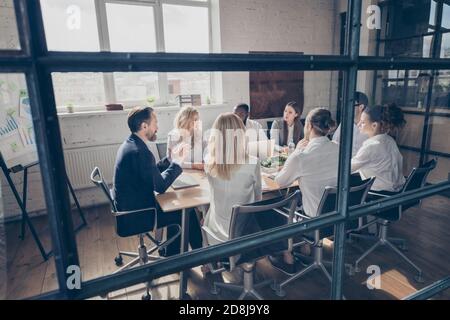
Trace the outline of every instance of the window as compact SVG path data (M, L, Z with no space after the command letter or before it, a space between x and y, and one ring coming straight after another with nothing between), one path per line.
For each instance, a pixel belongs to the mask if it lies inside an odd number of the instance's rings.
M90 0L40 0L41 5L48 49L52 51L99 51L100 47L97 24L97 20L95 6L95 2Z
M108 31L111 51L126 52L156 52L156 38L154 12L153 7L149 6L130 5L110 3L106 3L106 7L108 27Z
M210 53L209 0L193 0L130 1L108 0L101 1L81 0L41 0L48 49L52 51L101 51L124 52L161 52ZM211 101L211 76L209 72L176 73L128 72L130 73L63 73L53 74L56 103L59 107L73 105L76 109L93 110L107 103L117 102L127 106L147 103L158 106L176 103L176 96L182 94L200 94L202 103L206 104Z
M86 106L101 105L105 103L105 94L103 77L101 73L53 73L52 78L54 87L55 99L57 106L66 106L70 105L75 106Z

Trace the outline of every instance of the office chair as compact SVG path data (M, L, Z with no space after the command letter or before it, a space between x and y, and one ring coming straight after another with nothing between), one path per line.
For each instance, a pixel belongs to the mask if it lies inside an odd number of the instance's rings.
M286 285L312 271L317 269L321 270L331 284L332 278L325 266L331 267L331 262L323 261L323 239L334 236L334 225L326 228L315 230L310 233L301 235L304 240L294 245L308 243L313 246L313 257L309 257L301 255L296 252L292 253L310 264L278 285L274 286L275 293L281 297L285 296L285 292L283 289ZM373 183L376 178L372 178L351 184L349 195L349 206L354 206L363 204ZM324 214L336 211L337 207L337 187L326 187L323 194L317 210L317 217ZM347 230L359 229L361 222L358 218L346 225ZM294 211L297 221L309 220L313 218ZM295 223L295 219L289 220Z
M234 205L230 222L229 241L251 233L245 226L253 226L256 224L255 215L272 212L275 214L281 214L289 216L293 216L299 197L299 190L287 197L279 197L275 199L262 201L247 205ZM273 284L273 280L266 280L254 285L254 272L257 260L261 259L273 252L268 248L264 248L240 255L229 257L229 267L228 271L233 271L238 265L241 266L244 272L243 277L243 285L214 282L211 294L219 294L221 288L241 292L238 300L243 300L245 297L250 296L261 301L263 298L257 291L257 289ZM209 235L219 242L224 242L217 238L212 231L203 225L203 230ZM221 269L213 270L213 273L221 272L227 270L224 266ZM285 209L286 205L289 208L287 213Z
M378 235L375 237L371 237L378 241L365 252L355 261L354 269L355 273L360 271L359 265L361 261L377 248L380 246L386 246L391 249L396 253L414 269L418 272L417 276L414 278L418 283L423 282L422 270L418 267L403 253L394 245L394 242L402 242L405 240L392 238L387 237L389 224L395 221L399 221L401 219L403 211L420 204L422 200L413 200L391 209L375 214L376 219L379 229ZM407 178L401 192L375 191L369 192L369 197L373 200L377 200L389 197L395 195L422 188L425 184L429 174L436 166L436 160L434 159L421 166L413 169Z
M110 203L111 207L111 211L115 219L116 234L121 237L138 236L139 242L138 252L130 252L120 251L117 242L116 243L119 252L115 259L115 264L121 267L112 274L114 274L130 268L139 263L141 265L148 263L151 260L158 260L162 257L152 255L155 251L163 249L173 242L180 235L181 229L179 225L172 225L178 229L175 236L163 242L157 240L152 237L149 232L157 230L157 213L156 208L150 208L128 211L118 211L114 201L113 192L109 188L99 168L95 167L90 176L91 181L103 191ZM146 292L142 297L143 300L151 300L151 292L150 294L151 282L146 283ZM151 240L153 247L148 250L144 242L145 237ZM133 257L133 259L123 266L123 256ZM148 219L153 215L155 219Z

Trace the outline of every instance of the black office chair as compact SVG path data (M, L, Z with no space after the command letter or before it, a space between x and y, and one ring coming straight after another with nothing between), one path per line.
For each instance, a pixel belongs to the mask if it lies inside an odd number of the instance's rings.
M270 214L271 210L275 214L282 214L288 216L293 216L299 197L299 190L286 197L279 197L275 199L266 200L247 205L234 205L230 222L229 241L251 233L247 227L255 226L256 222L254 215L263 214ZM228 283L214 282L211 294L218 294L221 288L240 292L239 301L248 296L250 296L259 300L263 300L263 298L256 290L265 286L271 285L274 281L269 279L254 285L254 273L256 261L272 253L270 247L255 250L245 254L229 257L229 266L214 271L222 272L226 270L233 271L238 265L241 266L244 272L243 279L243 285L231 284ZM218 241L223 242L215 236L213 232L204 226L203 229L206 233ZM286 211L286 206L289 209Z
M331 262L323 261L323 239L334 236L334 225L326 228L320 229L307 234L302 235L303 241L296 243L299 244L308 243L313 246L313 257L304 256L294 252L294 255L300 258L304 261L308 261L309 265L279 284L274 287L276 294L281 297L285 296L285 292L283 289L286 285L312 271L317 269L321 270L331 284L332 278L325 266L331 267ZM351 182L349 197L349 206L356 206L364 203L375 178L371 178L361 181ZM332 212L337 210L337 187L326 187L323 194L317 210L317 217L324 214ZM356 219L346 224L346 230L354 230L360 228L361 224L360 219ZM296 219L289 219L293 222L313 219L311 217L295 212Z
M391 249L396 253L418 272L417 276L414 278L418 282L423 282L422 270L418 267L404 254L394 245L394 242L400 242L405 249L404 240L402 239L389 238L387 235L388 233L388 227L391 222L398 221L401 219L403 211L420 204L421 200L413 200L397 207L374 215L379 228L378 236L370 237L376 240L376 243L360 256L355 262L354 271L359 273L360 269L359 266L360 262L378 247L381 246L386 246ZM429 174L436 166L436 160L433 159L420 167L413 169L407 178L405 184L400 192L374 191L369 192L369 197L373 200L377 200L410 191L422 188L425 184ZM366 236L363 238L371 238Z
M115 262L117 266L121 266L114 274L130 268L139 263L141 265L148 263L151 260L157 260L162 257L152 255L155 251L164 249L175 240L180 235L181 229L179 225L172 225L179 229L174 236L163 242L157 240L152 237L149 232L156 231L157 225L157 213L156 208L150 208L128 211L118 211L114 201L114 196L112 190L110 190L99 168L95 167L90 176L91 181L101 189L108 199L111 205L111 210L116 222L115 226L117 235L121 237L138 236L139 240L138 252L131 252L121 251L117 245L119 253L115 258ZM151 283L147 282L146 292L142 297L143 300L150 300L151 296L150 291ZM144 239L146 237L151 240L153 247L147 250ZM123 266L123 256L133 257L133 259ZM154 219L149 219L153 215Z

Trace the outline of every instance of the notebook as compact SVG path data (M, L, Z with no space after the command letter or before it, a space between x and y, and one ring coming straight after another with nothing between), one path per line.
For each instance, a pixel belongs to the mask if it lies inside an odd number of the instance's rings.
M175 190L192 187L199 186L199 184L195 178L190 175L184 174L182 174L173 182L172 187Z

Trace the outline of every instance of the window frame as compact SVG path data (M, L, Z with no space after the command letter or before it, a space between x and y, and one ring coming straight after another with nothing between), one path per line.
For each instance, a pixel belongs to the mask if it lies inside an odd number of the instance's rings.
M163 6L164 4L206 8L208 9L208 28L209 54L212 50L211 1L177 0L96 0L95 5L100 52L111 52L111 47L109 29L108 27L107 4L120 4L134 6L149 6L153 8L156 43L156 52L165 52L165 48ZM145 100L117 100L116 84L114 77L114 73L102 72L105 100L105 104L112 103L121 103L126 108L141 104L146 104ZM158 82L159 99L155 102L154 107L158 108L163 107L176 106L175 102L170 100L168 75L167 72L157 72ZM74 105L74 112L96 112L104 110L104 105ZM216 98L214 94L220 88L216 88L218 82L214 80L214 76L211 71L209 74L209 96L211 100L216 102ZM58 113L66 113L66 105L57 105Z

